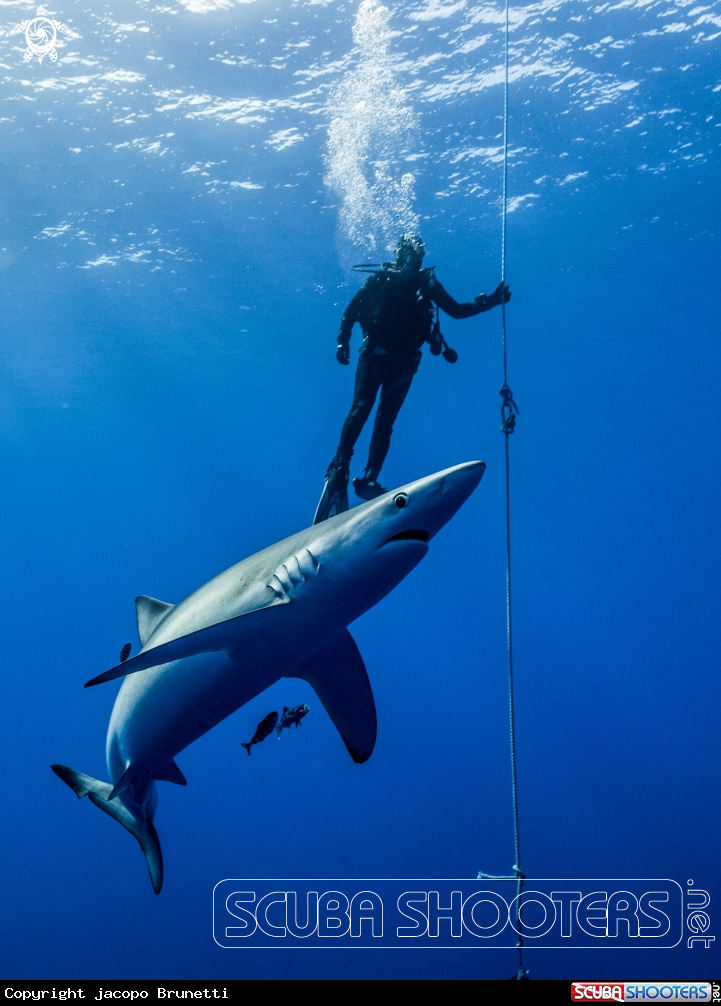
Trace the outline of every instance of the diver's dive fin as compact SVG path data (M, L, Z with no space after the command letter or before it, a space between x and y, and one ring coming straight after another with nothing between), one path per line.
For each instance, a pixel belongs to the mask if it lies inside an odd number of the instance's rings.
M312 686L339 732L354 761L360 763L367 761L374 748L377 731L376 711L371 687L363 660L356 644L346 628L330 644L307 659L294 675L306 681Z
M159 623L174 606L174 605L143 595L135 598L138 630L141 646L144 646L147 640Z
M277 598L266 607L254 610L151 648L116 666L87 682L85 687L90 687L132 673L202 653L228 649L232 645L234 659L243 660L243 632L244 626L253 633L256 652L258 644L258 628L264 629L268 637L268 646L272 645L276 630L277 609L291 603L290 598L282 600Z
M160 769L153 772L153 778L158 781L166 781L183 786L187 786L187 780L173 759Z
M323 491L314 515L313 526L337 514L344 512L349 509L348 492L348 469L346 467L334 471L330 469L330 473L325 482Z
M68 785L80 799L87 795L94 804L117 821L137 839L145 856L154 892L159 895L163 882L163 870L162 855L159 840L152 821L138 821L119 800L110 802L111 786L90 776L63 765L55 764L50 765L54 773Z

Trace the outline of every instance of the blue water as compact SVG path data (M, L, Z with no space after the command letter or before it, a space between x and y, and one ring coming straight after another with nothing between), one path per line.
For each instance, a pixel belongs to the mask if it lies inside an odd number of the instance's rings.
M425 357L398 423L382 481L393 486L475 457L488 462L487 476L412 576L352 628L373 683L379 719L378 747L366 766L354 765L307 684L283 681L180 755L188 789L162 784L157 819L167 871L164 891L156 898L135 840L84 800L80 805L48 768L56 760L105 779L104 737L117 685L82 690L84 680L114 664L121 644L136 637L133 599L140 592L173 602L241 558L309 524L351 395L353 373L334 361L334 333L359 279L347 266L382 254L402 223L416 218L441 281L460 300L494 288L500 279L501 7L488 3L400 3L392 6L377 82L388 98L366 109L370 143L360 138L331 186L327 128L348 113L337 87L365 59L353 40L357 3L84 2L50 10L80 37L58 37L58 62L23 62L24 35L0 39L0 280L2 480L2 971L9 978L463 979L509 977L518 967L515 952L227 951L211 941L211 890L223 877L456 877L507 872L513 864L505 663L500 311L443 326L460 363ZM508 256L509 379L522 413L512 439L518 771L524 871L531 877L669 877L710 890L712 932L718 932L719 476L719 119L721 4L658 0L604 4L544 0L511 10ZM526 951L532 979L704 979L719 971L721 934L710 950ZM302 727L245 755L240 746L269 709L303 702L312 708ZM33 3L5 2L3 30L35 14ZM354 170L369 180L370 203L363 204ZM367 431L355 459L361 472Z

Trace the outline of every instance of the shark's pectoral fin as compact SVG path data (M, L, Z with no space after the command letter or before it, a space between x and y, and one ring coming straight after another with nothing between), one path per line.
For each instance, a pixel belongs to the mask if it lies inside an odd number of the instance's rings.
M159 623L174 606L170 604L145 595L141 595L135 598L137 625L140 640L142 647Z
M308 682L315 691L339 732L354 761L360 763L367 761L373 751L377 733L376 711L371 687L362 657L347 628L327 646L314 654L304 662L294 675Z
M166 781L183 786L187 786L187 781L182 772L173 759L161 768L153 771L152 775L155 780L160 781Z
M274 601L265 607L254 610L185 635L158 646L152 647L116 666L87 682L85 687L96 685L133 673L203 653L224 650L230 652L233 659L242 659L244 655L244 635L248 638L248 653L250 658L274 642L277 631L276 612L292 602L288 599Z
M162 854L157 833L151 820L140 821L133 816L121 801L111 800L112 786L76 770L60 764L53 764L50 769L74 791L79 799L88 796L92 803L119 823L134 836L140 845L145 857L153 888L156 894L160 893L163 881L163 869Z

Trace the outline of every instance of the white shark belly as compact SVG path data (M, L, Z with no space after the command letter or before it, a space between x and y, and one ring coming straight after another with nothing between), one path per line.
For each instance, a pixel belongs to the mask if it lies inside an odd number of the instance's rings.
M116 700L108 729L106 753L110 777L115 783L130 764L149 776L172 760L181 751L278 680L288 669L288 658L280 659L281 655L273 646L268 654L247 662L234 661L223 651L201 654L146 671L143 675L130 675L124 680Z

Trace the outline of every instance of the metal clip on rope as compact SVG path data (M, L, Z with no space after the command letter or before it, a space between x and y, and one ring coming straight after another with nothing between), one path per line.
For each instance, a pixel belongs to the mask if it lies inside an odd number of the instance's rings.
M526 875L519 868L518 866L514 864L513 869L513 875L494 875L480 871L478 873L476 879L505 880L526 880Z
M513 393L508 385L505 382L499 393L502 397L501 416L502 420L501 433L508 434L514 433L516 418L521 413L513 398Z

